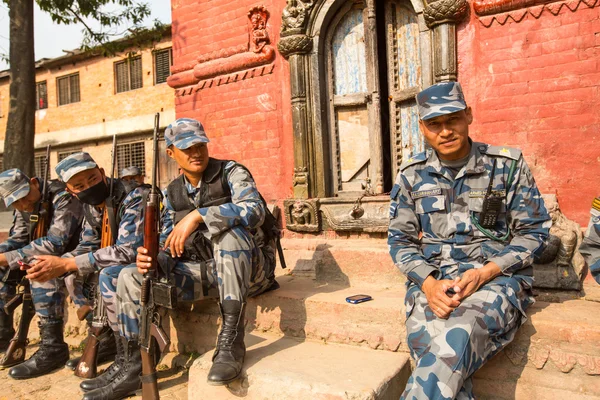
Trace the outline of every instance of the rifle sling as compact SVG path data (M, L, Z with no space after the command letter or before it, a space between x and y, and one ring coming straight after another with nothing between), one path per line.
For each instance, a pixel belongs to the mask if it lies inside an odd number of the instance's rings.
M141 375L140 378L142 384L151 384L157 382L157 373L156 371L152 373L145 375Z

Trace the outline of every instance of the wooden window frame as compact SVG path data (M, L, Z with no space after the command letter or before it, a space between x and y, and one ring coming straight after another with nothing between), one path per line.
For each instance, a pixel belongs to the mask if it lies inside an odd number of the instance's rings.
M143 68L142 57L141 55L137 55L118 61L114 63L114 76L115 94L122 93L143 88ZM139 60L139 86L134 87L132 86L133 68L135 68L137 64L133 64ZM119 72L121 70L118 68L122 65L126 65L127 76L122 77ZM126 85L120 85L120 79L126 79ZM121 90L121 86L125 86L125 88Z
M167 78L171 75L170 68L173 64L173 59L172 48L170 47L164 49L160 49L153 52L154 77L154 85L159 85L167 82ZM164 77L164 81L163 79L159 74L159 70L157 62L157 56L164 53L168 54L169 73ZM159 78L161 80L159 83Z
M81 90L79 72L66 75L56 78L57 104L58 106L62 106L79 102L81 101ZM67 82L67 94L66 92L67 102L61 103L62 96L61 95L60 82L65 81ZM77 99L74 99L73 86L73 78L77 77Z

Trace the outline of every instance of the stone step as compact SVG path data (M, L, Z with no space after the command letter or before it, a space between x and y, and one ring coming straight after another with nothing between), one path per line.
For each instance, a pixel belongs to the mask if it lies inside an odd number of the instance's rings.
M309 277L320 281L354 287L386 287L393 288L402 286L406 279L394 265L389 254L386 240L360 239L343 239L328 240L323 238L315 239L307 239L285 238L281 241L290 274L297 276Z
M310 341L300 341L289 338L252 333L246 336L247 352L241 379L227 386L211 386L206 383L207 375L211 365L212 351L196 359L189 371L188 400L236 400L242 397L249 400L293 400L301 399L330 400L378 400L382 399L397 400L401 394L410 374L410 363L408 354L372 350L349 346L319 343Z
M392 289L373 289L363 290L318 282L308 278L300 278L293 276L283 276L278 278L281 288L249 299L246 312L247 332L264 332L303 339L307 338L320 341L358 345L378 349L395 351L401 348L405 349L404 302L404 285ZM201 353L212 349L215 345L219 321L219 311L214 301L203 301L179 309L172 314L171 335L174 348L181 352L195 351ZM357 294L367 294L372 296L373 300L358 304L346 303L346 297Z

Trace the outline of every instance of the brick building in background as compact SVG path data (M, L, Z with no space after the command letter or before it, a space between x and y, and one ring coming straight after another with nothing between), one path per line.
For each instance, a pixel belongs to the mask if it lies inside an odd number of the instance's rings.
M133 165L140 167L149 180L151 164L151 141L155 112L161 112L161 126L165 126L175 118L173 91L166 83L172 61L172 54L170 30L168 26L161 40L142 49L132 47L125 52L109 57L76 50L57 58L39 60L36 64L36 102L35 168L37 176L42 176L45 149L48 144L52 145L50 164L52 177L55 178L54 166L65 157L75 152L86 151L109 173L111 156L112 136L117 134L117 170ZM4 140L9 106L9 71L1 71L0 76L0 138ZM0 152L4 147L4 142L0 141Z
M535 268L538 302L514 344L475 376L475 393L483 398L543 398L600 396L594 375L600 374L599 346L588 342L600 325L600 319L585 317L597 313L599 304L574 298L594 298L591 285L582 291L585 266L576 249L581 228L558 212L557 201L567 218L586 226L592 199L600 193L600 107L600 2L596 0L430 0L239 0L172 0L173 67L167 83L175 89L175 116L202 120L211 141L210 155L241 161L251 170L265 199L282 206L286 228L283 242L291 276L279 277L282 288L249 301L248 330L258 337L267 332L263 342L252 349L244 384L229 391L252 398L289 398L398 398L410 367L406 358L402 276L392 266L386 243L390 191L401 162L425 148L419 129L414 94L437 81L459 79L476 117L470 131L474 140L522 148L555 219L552 233L562 240L557 258ZM204 352L214 344L204 339L217 313L195 308L191 313L172 317L179 348ZM207 387L204 383L211 355L201 357L190 371L189 399L227 398L225 389ZM359 293L372 294L375 300L356 307L344 303L345 296ZM391 351L359 353L356 348L335 349L333 342ZM308 338L329 344L316 347ZM273 342L272 333L281 337Z

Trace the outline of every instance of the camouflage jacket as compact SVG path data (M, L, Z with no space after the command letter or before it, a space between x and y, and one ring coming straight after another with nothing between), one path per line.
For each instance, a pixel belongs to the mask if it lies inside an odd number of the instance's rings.
M76 197L63 190L55 194L52 203L52 219L46 236L30 242L28 230L30 213L14 212L13 223L7 240L0 245L0 253L4 253L10 268L15 269L19 268L18 261L23 260L27 261L35 255L61 255L66 251L69 243L83 221L82 205Z
M137 253L137 248L143 245L144 221L143 217L146 187L138 187L127 194L119 206L117 212L119 216L118 236L114 245L100 249L101 239L100 227L102 223L103 211L93 206L85 204L93 218L93 224L84 219L82 232L78 246L71 252L64 255L64 257L74 257L80 274L84 275L110 266L134 264Z
M257 228L263 223L265 216L264 204L257 189L254 181L246 169L233 161L229 161L225 167L225 172L231 193L232 202L215 206L197 208L208 229L205 235L209 239L214 236L237 225L243 226L249 229ZM175 219L175 212L164 190L163 196L164 206L160 243L162 248L173 228L173 223ZM186 187L190 200L198 207L200 199L200 183L195 187L185 179Z
M584 257L590 269L590 271L595 280L600 284L600 197L595 199L591 211L591 216L587 230L583 241L579 249L579 250Z
M478 268L489 262L495 262L506 276L518 275L527 287L532 283L532 264L534 256L540 254L548 237L551 220L531 173L519 150L473 142L468 161L453 180L450 171L443 167L435 152L431 150L416 155L402 165L391 193L390 220L388 235L389 250L395 264L408 279L419 287L430 274L438 279L441 268L456 268L459 275L470 268ZM510 227L510 234L505 241L492 240L475 226L472 217L478 220L489 183L494 158L497 162L493 185L494 192L503 197L501 212L495 228L490 230L496 237L504 237ZM515 167L511 187L506 187L511 166Z

